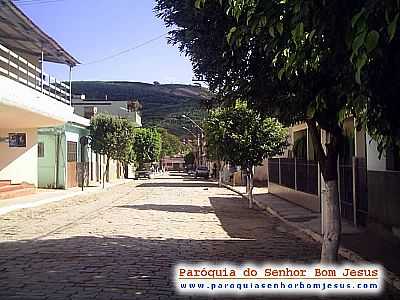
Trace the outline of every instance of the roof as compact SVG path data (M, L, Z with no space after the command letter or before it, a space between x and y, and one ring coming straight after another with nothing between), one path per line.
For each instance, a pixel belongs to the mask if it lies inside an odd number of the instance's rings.
M0 43L12 50L19 53L41 57L42 48L44 53L44 60L49 62L65 64L71 66L79 65L79 61L72 56L53 39L42 30L27 16L15 5L9 0L0 0Z
M80 125L84 127L88 127L90 124L90 120L81 116L78 115L74 113L68 121L78 125Z

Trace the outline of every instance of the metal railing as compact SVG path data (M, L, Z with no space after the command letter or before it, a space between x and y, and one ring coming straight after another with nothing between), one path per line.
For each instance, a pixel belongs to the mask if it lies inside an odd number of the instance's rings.
M315 161L302 160L285 158L273 158L268 160L269 181L295 190L311 194L318 195L318 175L319 177L318 163Z
M61 81L58 81L56 78L42 72L41 69L31 63L26 59L0 44L0 74L36 90L57 100L66 104L70 104L70 86Z
M364 225L367 223L368 213L367 178L366 163L365 158L361 158L353 157L352 164L345 164L341 163L337 165L338 173L338 185L340 208L342 217L351 221L357 225ZM269 181L291 189L315 195L319 195L319 170L318 163L314 161L296 159L282 158L273 158L268 160Z

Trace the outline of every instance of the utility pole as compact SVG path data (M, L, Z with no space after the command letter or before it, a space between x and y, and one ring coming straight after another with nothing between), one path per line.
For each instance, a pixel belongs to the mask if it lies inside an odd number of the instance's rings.
M200 141L200 137L197 133L197 135L192 132L192 131L187 128L183 126L182 127L183 129L187 131L196 138L197 144L197 156L196 154L197 158L197 164L198 166L201 165L200 158L201 160L201 154Z
M188 116L184 114L183 113L182 117L189 120L189 121L195 125L195 127L199 129L200 131L200 137L198 143L200 151L199 163L201 165L205 165L204 156L203 154L205 154L204 151L204 129L199 125L193 119Z

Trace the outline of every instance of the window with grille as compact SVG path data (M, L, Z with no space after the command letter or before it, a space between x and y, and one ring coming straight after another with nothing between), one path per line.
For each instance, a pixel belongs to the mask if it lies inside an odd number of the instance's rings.
M44 156L44 144L43 142L39 142L38 145L38 156L39 158L43 158Z
M70 162L76 162L77 160L77 144L76 142L72 142L68 141L67 144L67 161Z

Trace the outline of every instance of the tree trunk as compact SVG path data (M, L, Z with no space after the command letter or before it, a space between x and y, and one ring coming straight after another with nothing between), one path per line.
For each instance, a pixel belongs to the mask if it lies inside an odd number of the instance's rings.
M123 163L123 168L124 178L127 179L128 179L129 172L128 167L129 169L129 164L127 163Z
M324 217L322 226L323 232L323 240L321 254L321 263L326 264L334 263L337 261L338 251L340 245L341 225L340 205L338 191L338 176L337 167L338 155L342 140L341 128L336 128L331 131L335 134L326 133L327 135L325 147L325 151L323 148L320 133L317 129L315 122L311 121L307 122L309 129L310 135L316 150L316 154L324 181L322 188L322 204Z
M249 203L249 207L250 209L253 208L253 204L254 198L253 194L254 182L253 167L251 167L248 173L249 183L248 191Z
M338 184L337 180L331 180L325 182L324 186L323 197L325 204L323 236L323 241L321 255L321 263L328 264L333 263L337 261L338 251L340 245L341 223L338 192Z
M222 174L224 166L224 163L221 163L221 161L218 161L218 186L221 187L222 187Z
M106 167L105 171L103 175L103 190L105 186L105 181L106 179L108 183L109 181L109 162L110 160L108 156L107 155Z

